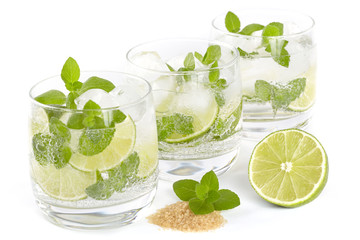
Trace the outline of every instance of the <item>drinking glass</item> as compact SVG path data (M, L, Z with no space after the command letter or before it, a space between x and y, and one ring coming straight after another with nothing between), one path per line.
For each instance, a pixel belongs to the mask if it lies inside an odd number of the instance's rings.
M316 94L316 43L314 37L314 20L310 17L301 13L286 10L266 9L245 9L231 12L241 21L237 24L232 13L225 13L218 16L212 21L212 30L211 39L225 42L237 48L240 54L240 68L242 80L244 105L243 106L243 137L255 139L261 138L273 131L288 128L305 128L311 118ZM228 15L228 27L224 22Z
M76 107L68 108L67 106L72 94L66 90L65 85L60 76L51 77L36 84L30 91L31 112L29 121L30 125L30 158L31 180L34 194L37 204L50 221L58 225L69 228L92 229L114 227L130 223L142 217L144 209L152 203L156 190L158 175L158 150L155 114L150 84L142 78L127 74L116 72L80 72L80 82L91 79L99 78L109 80L113 86L111 91L105 91L101 89L93 89L90 84L80 89L73 101ZM67 99L61 99L62 93Z
M225 43L195 39L163 39L141 44L132 48L127 54L127 71L138 75L148 80L152 86L156 113L159 147L159 160L160 178L170 180L176 180L190 177L194 179L200 178L206 172L212 170L218 175L229 169L236 159L240 136L242 112L242 93L239 68L239 52L233 47Z

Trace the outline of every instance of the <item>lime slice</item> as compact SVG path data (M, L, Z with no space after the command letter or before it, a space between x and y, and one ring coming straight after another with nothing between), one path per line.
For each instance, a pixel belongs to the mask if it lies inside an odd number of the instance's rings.
M220 139L224 139L233 135L240 120L242 111L242 102L241 97L240 97L232 99L229 103L228 103L220 109L217 120L216 121L214 126L213 133L215 137Z
M132 153L134 146L136 137L135 136L135 125L133 121L130 116L128 116L124 121L120 123L115 125L115 132L113 137L109 145L101 152L97 154L90 156L86 156L78 152L74 152L70 160L70 164L74 167L80 170L89 172L97 170L102 171L108 170L120 164L123 160L127 158L130 153ZM71 147L76 150L77 146L72 146ZM71 141L73 145L74 141Z
M30 122L30 136L32 136L38 133L49 133L49 123L48 116L45 110L42 108L38 106L33 106L32 112L32 116Z
M192 92L182 93L178 94L176 101L176 105L172 111L178 113L193 117L193 133L188 135L184 135L176 133L171 134L165 141L171 143L176 143L185 142L193 139L200 136L208 131L214 123L217 117L219 110L219 108L213 95L211 92L205 89L198 89Z
M301 112L306 110L308 109L314 104L316 92L316 67L313 67L309 69L309 71L305 74L306 80L307 78L305 89L301 96L289 104L289 110Z
M83 199L87 197L87 194L85 193L85 189L96 182L96 172L85 172L77 170L68 165L60 169L56 169L53 164L46 166L41 166L37 161L33 160L32 163L32 175L35 181L42 189L45 193L52 197L60 200L69 201L73 201Z
M155 138L153 142L146 143L142 143L135 147L135 150L138 154L140 159L140 163L138 168L138 172L137 176L141 178L147 177L148 176L152 174L156 168L158 164L158 148L157 139Z
M249 165L249 179L252 186L259 195L266 200L277 205L288 207L296 207L307 203L315 199L321 192L326 184L328 173L328 165L327 156L324 149L316 138L306 132L296 129L288 129L272 133L266 137L254 148Z

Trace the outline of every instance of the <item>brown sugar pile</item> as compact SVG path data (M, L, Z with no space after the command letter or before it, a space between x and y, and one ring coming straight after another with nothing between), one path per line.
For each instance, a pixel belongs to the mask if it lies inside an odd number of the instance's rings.
M188 202L179 201L173 204L167 206L161 209L157 210L157 212L147 217L150 223L157 225L164 228L182 231L185 232L202 232L216 229L224 225L226 221L220 213L219 211L215 211L209 214L203 215L196 215L190 210Z

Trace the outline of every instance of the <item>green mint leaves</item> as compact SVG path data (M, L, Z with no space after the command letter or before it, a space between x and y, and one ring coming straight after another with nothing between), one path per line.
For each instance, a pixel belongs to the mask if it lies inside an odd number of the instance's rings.
M48 105L61 105L65 104L66 100L66 98L65 94L58 90L50 90L40 95L36 97L35 96L35 100L43 104Z
M72 153L69 143L71 138L70 132L66 125L59 120L59 119L55 117L51 117L49 123L49 128L50 134L40 133L34 135L32 139L32 146L35 158L39 163L41 165L45 165L52 164L59 169L65 166L69 161L71 157Z
M285 85L279 84L272 84L266 81L262 80L257 80L255 83L255 93L256 97L262 101L267 102L271 102L273 109L275 113L278 109L285 109L304 92L306 84L306 78L298 78L289 82Z
M115 88L113 83L105 79L98 77L94 76L89 78L83 83L79 81L80 77L80 70L79 66L75 60L70 56L66 61L61 71L61 78L65 84L66 88L69 92L67 96L59 90L50 90L35 97L35 100L43 104L50 105L61 105L61 106L65 104L66 108L73 109L77 108L74 100L83 93L91 89L101 89L107 92L109 92Z
M259 47L265 47L265 51L271 54L271 56L275 62L284 67L289 67L290 60L290 56L288 52L285 48L289 41L283 39L275 38L283 35L283 31L284 27L282 23L278 22L272 22L265 26L256 23L250 24L246 26L240 31L240 21L238 17L233 12L229 11L226 15L225 20L225 27L229 32L244 35L251 36L254 32L262 30L262 45ZM248 53L239 47L238 49L241 56L247 58L251 58L258 54L257 52Z
M192 212L197 215L209 214L215 210L219 211L231 209L236 207L240 205L240 200L236 193L226 189L219 190L219 183L218 179L216 175L213 171L208 171L202 178L200 182L193 180L188 179L176 181L173 185L173 189L175 193L181 200L185 201L189 201L189 206Z
M137 153L138 152L134 152L117 167L113 169L107 171L104 175L108 175L106 179L104 179L99 171L97 171L97 181L95 184L91 185L85 189L87 195L97 200L105 200L111 197L114 192L122 192L126 186L128 186L137 180L136 173L137 175L139 165L140 163L140 159Z
M175 113L175 114L168 116L164 116L157 120L157 124L158 138L159 141L165 140L167 138L172 134L175 133L186 135L190 134L194 132L193 127L193 118L192 116L188 116L180 113Z

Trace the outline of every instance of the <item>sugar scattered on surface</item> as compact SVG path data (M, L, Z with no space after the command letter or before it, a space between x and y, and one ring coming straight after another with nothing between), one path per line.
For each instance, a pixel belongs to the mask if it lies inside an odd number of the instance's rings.
M215 211L209 214L203 215L196 215L190 210L188 202L182 202L180 201L175 203L158 210L147 218L150 223L157 225L163 228L176 230L186 232L201 232L213 230L223 226L227 222L220 213L219 211Z

